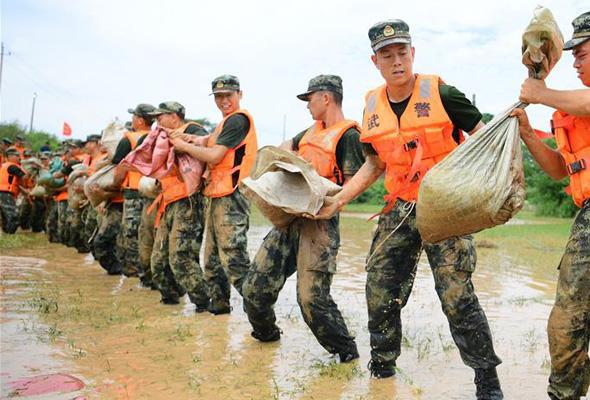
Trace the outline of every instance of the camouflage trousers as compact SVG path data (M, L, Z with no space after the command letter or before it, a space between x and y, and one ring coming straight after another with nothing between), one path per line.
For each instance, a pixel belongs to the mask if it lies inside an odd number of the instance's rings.
M58 215L57 226L58 242L64 244L68 244L70 240L69 235L70 232L69 227L67 224L68 202L66 199L61 201L57 202L57 211Z
M138 276L140 271L140 266L138 244L139 227L143 205L143 197L135 191L127 191L126 189L123 209L122 232L123 237L124 251L122 262L123 274L127 276Z
M326 221L315 221L297 217L286 229L273 228L265 238L253 262L243 287L244 304L250 321L255 331L264 336L276 329L276 318L273 307L288 277L297 272L297 299L304 319L321 345L330 353L337 354L356 352L356 345L336 304L329 293L333 276L336 271L336 258L340 244L338 216Z
M555 303L550 316L548 325L549 347L551 358L551 371L548 390L550 398L562 400L578 399L587 394L590 384L590 361L588 355L590 336L590 200L585 205L575 219L567 245L559 267L559 275Z
M18 211L14 197L11 193L7 192L0 192L0 210L2 226L2 230L6 233L13 234L15 233L18 227L19 222L19 218Z
M33 199L26 195L21 195L21 201L19 209L19 224L22 230L29 230L31 227L31 222L33 206Z
M237 188L232 194L222 197L210 199L207 215L207 233L205 245L205 272L211 295L211 304L210 311L214 313L223 312L230 309L230 299L231 289L230 282L242 296L242 287L250 266L250 262L247 250L247 232L249 227L250 203Z
M31 222L31 228L33 232L41 232L45 230L47 216L48 204L52 199L48 198L34 197L33 200L33 206L32 210L30 224Z
M54 199L50 199L52 200L48 200L47 207L47 216L45 230L48 236L49 242L54 243L59 243L58 226L58 204Z
M98 228L101 222L101 218L95 208L89 204L85 208L85 214L83 215L84 223L84 236L88 244L91 253L95 259L97 258L94 247L94 241L96 236L98 232Z
M148 211L154 199L144 198L139 227L138 230L138 245L139 261L141 269L140 272L140 279L143 285L149 287L155 286L153 284L151 266L151 257L155 239L156 230L155 225L157 211L155 209L148 215Z
M99 228L94 240L94 255L101 266L106 270L109 275L118 275L122 273L121 261L122 251L122 238L121 231L122 209L122 203L111 203L106 209L105 215L101 219Z
M206 307L209 302L209 292L203 272L199 264L199 256L204 230L204 198L199 192L189 197L168 204L160 219L155 238L151 259L151 268L154 282L161 294L163 301L175 303L183 293L187 293L191 301L198 307Z
M70 240L73 246L77 249L78 253L89 253L91 249L88 243L88 237L86 233L85 226L85 221L90 208L93 208L89 204L84 207L76 210L72 210L71 217L69 225L70 229Z
M368 325L370 334L371 356L371 370L375 372L392 370L401 351L402 326L401 321L401 310L406 304L411 292L422 247L426 252L435 283L435 288L450 326L450 331L464 363L471 368L492 368L502 362L494 351L491 332L485 315L474 292L471 277L476 265L476 253L471 236L450 238L435 244L423 244L416 225L416 214L410 203L398 199L393 209L388 213L380 217L377 229L374 235L366 267L367 272L366 291L369 318ZM399 226L398 231L390 235Z
M73 228L75 221L76 217L77 219L76 213L76 209L70 208L68 203L66 200L66 204L68 204L66 211L66 221L65 230L67 233L67 240L63 242L66 246L71 247L75 247L77 239L77 232Z

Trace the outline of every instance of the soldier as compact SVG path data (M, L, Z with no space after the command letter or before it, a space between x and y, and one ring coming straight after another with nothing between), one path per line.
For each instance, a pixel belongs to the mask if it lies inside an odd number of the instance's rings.
M205 246L205 269L211 294L210 312L216 315L230 312L230 289L228 278L241 296L242 288L250 264L247 249L247 233L249 225L250 203L240 192L238 186L242 180L249 175L255 161L257 149L257 140L253 119L247 111L240 109L239 103L243 95L238 78L231 75L224 75L213 79L212 89L216 104L224 117L209 139L207 147L199 147L182 140L182 132L176 131L170 134L176 151L185 152L197 159L208 164L208 176L202 193L210 199L207 221L207 238Z
M16 198L21 190L26 194L27 190L20 185L28 176L25 171L20 168L20 153L16 148L12 147L6 150L6 161L0 166L0 211L2 223L2 229L5 233L14 234L18 227L18 215L16 203Z
M560 264L555 303L550 316L548 326L549 347L551 358L551 373L549 379L548 393L550 398L556 400L574 400L587 395L590 382L590 361L588 355L590 336L590 89L564 91L549 89L543 80L526 79L521 87L520 100L532 104L542 104L556 109L551 123L557 143L557 150L550 148L537 137L524 110L515 110L513 114L520 119L520 135L541 168L552 178L559 181L569 176L571 194L576 205L581 209L574 221L566 248ZM573 67L577 70L579 78L584 86L590 87L590 12L585 12L573 20L573 38L564 44L564 50L572 50L574 57Z
M199 190L194 193L188 193L185 183L181 179L179 172L175 166L173 173L161 179L162 191L159 201L159 206L156 224L157 228L151 259L152 278L162 296L161 301L165 304L178 304L180 295L185 292L189 295L190 300L195 304L197 313L207 311L209 300L209 290L202 270L199 264L199 256L204 230L204 220L205 200ZM185 108L180 103L173 101L160 103L158 108L152 113L157 119L160 127L182 134L204 136L208 133L197 122L185 122Z
M122 261L123 273L127 276L140 276L141 266L139 261L138 238L138 232L143 206L145 201L138 191L139 181L142 175L138 172L129 170L119 165L115 170L115 184L121 184L124 198L122 231L124 242L124 253ZM132 116L132 128L119 143L112 161L113 165L118 165L129 153L139 146L150 132L154 119L149 113L154 111L155 107L148 104L139 104L133 109L127 109Z
M47 232L49 242L54 243L61 243L61 240L59 236L58 225L59 216L58 213L58 204L57 200L57 196L51 196L51 201L48 202L47 217L45 228L46 234ZM59 172L63 166L64 161L62 160L63 152L60 147L55 153L51 161L48 171L53 177L54 172Z
M101 135L94 134L88 136L85 146L89 156L89 161L87 174L90 178L101 166L109 163L108 159L108 152L104 151L100 143ZM98 230L99 222L99 216L96 208L92 207L91 205L87 205L84 209L85 210L82 216L83 228L83 232L82 236L88 245L90 251L94 258L98 259L95 251L94 240Z
M24 138L22 135L18 135L15 137L15 141L14 148L15 148L19 151L21 160L24 158L25 154L24 142Z
M23 193L21 196L19 211L19 223L21 230L27 230L31 229L32 216L33 204L33 198L28 195ZM28 192L34 188L36 179L34 175L30 175L22 182L22 187L28 189ZM31 149L25 149L23 158L22 156L20 161L31 159L34 154Z
M336 258L340 244L338 215L330 219L316 221L304 218L297 218L285 229L274 228L265 238L253 262L243 288L244 300L249 319L254 329L251 336L263 342L279 340L281 330L276 326L273 306L287 278L297 271L297 297L304 319L322 346L332 354L339 354L340 362L349 362L359 357L356 345L336 304L329 293L333 276L336 271ZM307 107L316 123L280 146L284 149L297 152L302 158L311 163L320 175L339 185L345 184L363 164L362 148L359 141L360 129L356 122L345 119L342 109L343 88L341 78L333 75L321 75L311 79L307 92L297 97L308 103Z
M369 326L372 359L368 367L374 377L383 378L394 375L396 362L401 350L401 309L405 306L411 291L421 249L426 251L435 282L435 287L450 326L451 332L464 363L474 369L477 399L502 399L503 395L495 367L502 362L494 352L491 334L486 317L474 292L471 276L475 268L476 257L472 236L454 237L435 244L423 244L416 226L415 204L421 179L429 168L445 157L462 139L461 129L471 134L483 126L480 112L456 88L446 85L435 75L413 74L412 68L415 50L412 46L408 25L399 19L376 23L368 32L373 50L372 61L385 80L385 84L367 93L361 138L367 161L338 195L326 199L326 204L320 212L320 217L328 218L369 187L385 172L385 186L389 193L387 205L379 219L367 263L366 293L369 313ZM435 142L441 145L428 147L424 144Z
M41 232L45 230L49 207L50 207L49 203L53 201L53 196L35 196L37 197L32 197L33 205L31 213L31 228L33 232ZM41 152L39 159L43 165L43 169L49 170L50 166L51 152Z
M4 163L6 161L6 157L5 153L8 148L12 146L12 144L13 144L11 140L7 138L3 138L1 142L0 143L0 165Z

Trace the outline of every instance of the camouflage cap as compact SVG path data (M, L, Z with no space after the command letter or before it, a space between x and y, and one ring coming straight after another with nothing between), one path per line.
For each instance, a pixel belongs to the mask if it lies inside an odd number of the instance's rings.
M15 139L18 141L24 142L24 137L21 135L17 135Z
M71 139L66 142L64 142L65 145L70 147L79 148L83 147L84 143L81 140L77 139Z
M5 152L6 155L21 155L20 151L17 148L13 147L9 147Z
M24 153L25 156L33 156L35 154L33 150L29 149L25 149L23 153Z
M41 152L39 156L40 159L50 159L52 157L52 153L48 151L44 151L46 152Z
M564 50L571 50L576 46L590 39L590 12L586 12L575 18L572 22L572 25L574 29L572 39L566 42L563 47Z
M238 77L231 75L221 75L212 81L212 94L219 93L226 93L240 91L240 83Z
M407 23L398 19L393 19L375 23L369 30L368 35L371 42L371 46L375 52L376 51L391 44L398 43L411 44L411 37L409 31L409 27Z
M300 100L307 101L309 100L309 95L315 92L320 91L328 91L336 93L342 95L343 93L342 79L336 75L318 75L309 81L307 92L297 95Z
M2 142L4 145L8 145L9 146L13 144L13 143L10 139L6 138L4 138L3 137Z
M172 114L176 113L185 116L185 110L184 106L179 103L175 101L168 101L159 104L158 108L147 114L153 116L157 116L163 114Z
M101 135L97 134L89 134L91 135L87 135L85 143L86 142L100 142L101 138Z
M128 113L139 116L139 117L144 118L149 118L153 116L149 114L155 111L155 107L149 104L143 103L139 103L133 110L132 108L128 109Z

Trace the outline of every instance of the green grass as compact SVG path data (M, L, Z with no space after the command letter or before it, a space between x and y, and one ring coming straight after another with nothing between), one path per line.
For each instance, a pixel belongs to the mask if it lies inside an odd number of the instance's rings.
M375 204L362 203L358 204L359 203L352 203L354 204L349 204L344 207L343 212L356 213L367 213L376 214L380 212L384 206L384 204L375 205Z
M17 234L7 234L3 232L0 235L0 254L8 254L4 250L18 248L28 248L39 247L47 245L48 241L47 236L42 234L37 233L25 232L20 232Z

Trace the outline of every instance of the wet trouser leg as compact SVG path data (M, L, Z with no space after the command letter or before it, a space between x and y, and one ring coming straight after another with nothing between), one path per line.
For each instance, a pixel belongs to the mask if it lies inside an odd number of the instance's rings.
M551 374L549 380L548 393L552 399L566 400L577 399L587 394L590 383L590 361L588 355L590 336L590 202L589 200L579 213L574 221L564 255L561 261L555 303L550 316L548 325L549 347L551 358Z
M90 252L90 247L88 243L88 238L86 237L85 224L84 222L88 212L87 209L92 206L88 205L78 210L74 210L72 220L70 226L71 231L72 243L79 253L86 253Z
M154 209L149 215L147 212L153 200L151 199L144 199L138 232L138 248L140 267L141 265L140 279L145 286L152 286L153 282L152 278L151 263L150 261L155 238L155 222L157 211Z
M58 224L58 218L59 220L58 211L58 206L57 202L53 199L47 201L48 209L47 209L46 232L47 233L49 242L54 243L59 243Z
M494 351L491 332L487 319L475 293L471 278L476 265L476 253L471 235L463 237L453 237L434 244L425 244L424 248L428 257L435 282L435 287L441 303L443 311L448 319L452 336L460 352L461 357L464 363L472 368L487 369L493 368L502 362Z
M69 237L69 230L67 226L66 220L67 216L67 200L64 200L57 202L58 216L57 226L58 238L58 242L63 244L67 244Z
M68 206L66 212L66 225L65 229L67 233L67 239L65 243L68 247L75 247L77 233L74 229L75 220L76 216L76 211Z
M31 226L32 210L32 198L26 195L22 195L22 201L20 205L19 214L19 224L22 230L29 230Z
M94 241L97 234L99 223L99 217L98 213L95 208L88 204L86 207L86 213L84 217L84 236L87 243L94 258L96 259L96 254L94 248Z
M31 216L31 228L33 232L41 232L45 229L45 225L47 206L46 200L44 198L34 197L33 200L33 206Z
M95 257L102 267L106 270L108 274L115 275L122 273L121 263L122 249L121 221L122 219L122 203L110 204L106 209L106 212L102 219L94 241Z
M167 207L161 215L155 236L154 246L151 255L151 269L153 282L160 292L163 302L177 303L178 302L182 292L175 280L169 265L169 235L172 227L173 217L172 213L169 207Z
M195 194L188 198L182 199L168 205L172 219L169 234L169 252L168 264L177 283L189 296L190 300L199 307L206 308L209 302L209 292L203 271L199 264L199 257L204 231L204 197L200 194Z
M15 200L13 194L6 192L0 192L0 209L2 224L2 229L5 233L14 234L18 228L19 220L19 216L18 211Z
M143 199L134 191L129 196L126 192L123 209L123 215L122 232L124 243L123 273L127 276L138 276L140 270L139 253L138 247L139 227L143 205Z
M205 247L205 271L210 291L212 310L219 310L229 308L230 288L228 281L234 286L240 295L242 295L242 287L250 266L249 257L247 251L247 233L249 225L250 203L237 189L232 194L223 197L211 199L207 219L207 235Z

